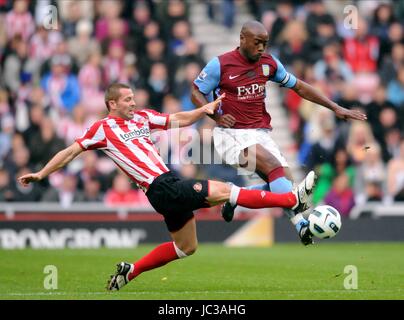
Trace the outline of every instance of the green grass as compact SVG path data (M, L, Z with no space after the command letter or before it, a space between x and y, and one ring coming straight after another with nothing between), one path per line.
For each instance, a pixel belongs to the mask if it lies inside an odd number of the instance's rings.
M186 259L175 261L163 267L143 274L118 292L106 292L104 286L109 275L114 271L116 263L123 260L133 261L150 251L154 246L143 245L132 250L108 249L86 250L18 250L12 251L0 250L0 299L153 299L204 299L209 300L220 299L265 300L276 299L404 299L404 243L356 243L343 244L323 242L314 246L304 247L299 244L278 244L271 248L229 248L219 245L201 245L196 254ZM58 290L45 290L43 284L45 276L43 268L47 265L55 265L58 270ZM358 270L358 290L344 290L345 265L355 265Z

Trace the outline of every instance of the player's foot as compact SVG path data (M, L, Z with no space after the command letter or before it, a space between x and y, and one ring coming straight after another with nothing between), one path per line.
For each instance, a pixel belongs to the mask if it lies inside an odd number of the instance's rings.
M304 211L308 209L310 205L310 199L309 197L313 191L315 185L316 175L314 171L310 171L302 182L300 182L298 186L293 189L292 191L295 195L296 196L297 202L295 206L291 208L296 214Z
M225 202L227 203L224 203L221 209L221 214L223 218L226 222L231 222L234 216L234 212L237 205L231 205L230 202Z
M313 235L310 230L309 228L309 224L308 224L304 226L303 225L299 232L299 236L302 243L306 246L314 243L313 239Z
M130 281L128 277L131 272L132 274L134 267L134 265L129 263L124 262L120 262L122 263L117 264L117 270L115 274L110 276L112 277L110 279L107 283L107 290L112 291L119 290L124 286Z

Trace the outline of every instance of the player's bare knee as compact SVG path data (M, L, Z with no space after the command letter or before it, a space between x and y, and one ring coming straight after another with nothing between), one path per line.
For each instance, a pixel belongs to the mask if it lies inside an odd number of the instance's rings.
M194 245L192 245L187 248L185 254L186 252L187 256L189 256L195 253L197 249L198 245L196 244Z
M226 201L228 200L230 195L231 187L229 184L223 182L215 181L209 181L209 187L210 191L207 200L210 202L215 202Z
M186 255L181 257L189 256L195 253L197 249L198 245L198 243L193 241L194 242L188 242L181 244L176 244L181 253L184 253L182 254Z

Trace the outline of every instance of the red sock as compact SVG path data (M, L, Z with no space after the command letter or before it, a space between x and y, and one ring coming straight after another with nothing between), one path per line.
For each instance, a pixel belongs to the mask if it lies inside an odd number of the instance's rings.
M258 190L254 190L240 189L239 194L237 200L237 204L247 208L251 208L253 209L274 207L291 208L296 204L296 199L295 195L291 192L286 193L282 194L277 194L270 192Z
M161 244L155 248L145 256L140 259L134 263L135 267L133 273L128 276L129 280L131 280L137 276L141 273L164 265L171 261L178 259L178 256L175 250L173 242L167 242L162 244Z

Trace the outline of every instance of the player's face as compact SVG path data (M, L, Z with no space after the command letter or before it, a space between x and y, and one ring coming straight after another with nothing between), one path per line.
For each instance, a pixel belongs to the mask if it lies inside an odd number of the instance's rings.
M136 110L136 104L134 98L134 94L132 90L130 89L120 89L120 91L121 95L116 104L116 111L117 115L127 120L129 120L133 118Z
M240 47L248 60L255 62L259 60L266 49L269 39L268 33L263 31L255 33L248 32L241 38Z

